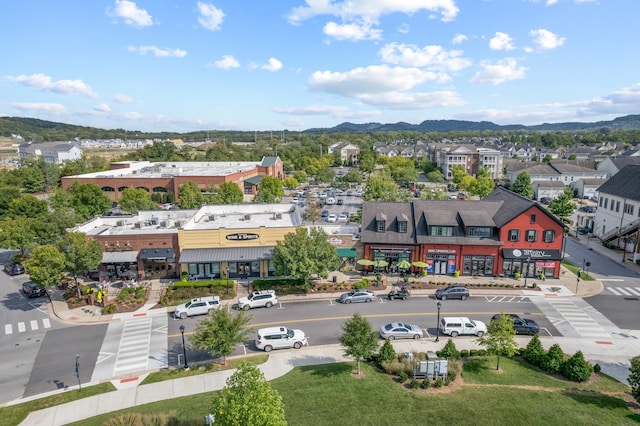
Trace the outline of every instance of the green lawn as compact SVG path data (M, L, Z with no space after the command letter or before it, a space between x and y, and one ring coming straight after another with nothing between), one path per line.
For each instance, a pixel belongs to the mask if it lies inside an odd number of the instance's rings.
M501 359L501 372L495 372L495 359L468 362L463 374L464 385L455 392L411 390L402 387L386 375L367 365L362 366L367 376L363 378L352 378L353 364L343 363L295 368L292 372L272 382L284 399L287 420L290 425L454 425L463 424L486 425L638 425L640 416L631 412L622 398L628 387L604 376L595 383L582 385L549 377L518 361ZM101 425L117 416L121 421L143 416L149 425L153 419L160 419L162 424L200 424L207 413L214 393L208 393L136 407L119 413L84 420L77 425ZM135 424L122 422L112 424Z

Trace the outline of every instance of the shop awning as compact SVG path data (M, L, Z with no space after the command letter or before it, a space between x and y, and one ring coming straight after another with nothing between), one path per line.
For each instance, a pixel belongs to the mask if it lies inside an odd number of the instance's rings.
M121 263L134 263L137 261L138 253L137 251L120 251L116 252L103 252L102 263L118 264Z
M551 249L503 249L503 258L508 259L518 259L523 260L527 259L532 260L561 260L562 258L561 252L559 250Z
M339 257L344 258L355 258L356 256L356 249L354 248L337 248L336 250Z
M145 260L160 260L173 259L175 255L173 248L158 248L156 249L142 249L140 252L140 259Z
M179 263L204 263L230 261L231 262L254 261L267 259L271 259L274 246L268 246L266 247L253 247L231 248L219 248L215 249L211 248L203 249L186 249L181 251Z

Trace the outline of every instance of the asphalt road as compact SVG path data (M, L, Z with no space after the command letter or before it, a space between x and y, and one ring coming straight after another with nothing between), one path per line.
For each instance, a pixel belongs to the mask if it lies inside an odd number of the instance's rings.
M640 329L640 298L630 291L640 294L640 276L634 271L625 268L621 258L619 263L597 253L588 247L577 242L568 238L565 250L566 258L577 266L586 266L586 261L591 263L587 270L593 276L603 282L605 289L601 294L583 299L594 308L601 313L621 329ZM597 244L594 240L591 244Z
M391 301L378 297L375 302L344 305L332 300L317 300L302 302L288 302L277 305L269 309L262 308L249 311L253 318L251 325L253 330L252 337L259 328L280 325L303 330L308 337L310 345L334 344L339 342L339 338L342 333L341 325L356 312L366 317L376 332L382 325L392 322L405 322L418 325L425 331L425 336L435 338L438 314L435 300L431 297L413 296L405 301L397 300ZM490 298L473 296L465 301L451 300L442 302L440 316L463 316L488 323L493 315L501 312L516 313L534 319L547 335L561 335L558 331L531 300L525 297L506 297ZM169 349L174 352L176 358L168 360L170 365L178 366L177 356L182 350L182 337L179 329L180 325L185 325L185 337L187 345L187 358L189 362L204 361L212 358L210 354L202 351L192 351L187 338L198 324L200 317L194 317L184 320L169 320ZM231 355L237 355L245 353L260 353L251 340L243 346L239 346ZM469 339L473 336L461 336L456 339Z

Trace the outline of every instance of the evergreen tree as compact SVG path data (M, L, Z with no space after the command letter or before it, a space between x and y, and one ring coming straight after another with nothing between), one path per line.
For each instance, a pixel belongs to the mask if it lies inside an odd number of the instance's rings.
M636 357L631 360L631 364L629 369L631 373L627 379L631 387L631 391L632 395L636 400L636 401L640 402L640 357Z
M535 366L541 366L544 360L545 356L545 351L539 338L539 335L536 333L531 339L528 344L523 354L524 359Z

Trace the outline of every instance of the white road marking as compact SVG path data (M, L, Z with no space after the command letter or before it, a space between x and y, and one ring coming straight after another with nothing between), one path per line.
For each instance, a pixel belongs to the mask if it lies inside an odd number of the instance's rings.
M24 322L19 322L18 325L18 332L20 332L21 333L26 331L26 327Z
M13 328L12 324L5 324L5 334L13 334Z
M30 322L31 330L33 331L38 330L38 321L36 320L31 320Z

